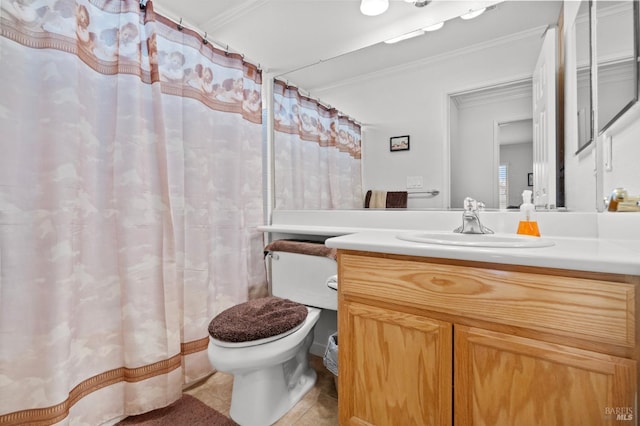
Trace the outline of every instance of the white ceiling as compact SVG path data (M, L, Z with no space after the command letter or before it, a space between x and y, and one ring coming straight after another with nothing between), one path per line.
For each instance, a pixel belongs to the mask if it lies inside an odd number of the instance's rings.
M287 73L288 80L308 90L325 86L339 80L349 79L368 73L464 48L480 43L505 37L520 32L543 28L557 23L563 1L532 0L488 1L436 0L421 8L401 0L391 0L389 9L382 15L371 17L362 15L359 10L360 0L153 0L155 11L177 22L182 19L183 25L197 31L219 46L245 55L246 59L262 68L265 72L275 76ZM385 40L443 20L448 21L441 30L391 45L380 43ZM495 6L477 18L468 22L455 17L465 12L483 6Z
M499 139L499 145L508 145L524 143L532 143L533 127L533 119L526 119L524 120L518 120L500 124Z

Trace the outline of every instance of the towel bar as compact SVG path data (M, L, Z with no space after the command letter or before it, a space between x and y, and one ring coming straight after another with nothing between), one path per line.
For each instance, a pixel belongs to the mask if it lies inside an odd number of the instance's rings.
M421 195L428 195L435 196L439 195L440 192L441 191L433 189L435 190L425 191L416 191L408 192L408 196Z

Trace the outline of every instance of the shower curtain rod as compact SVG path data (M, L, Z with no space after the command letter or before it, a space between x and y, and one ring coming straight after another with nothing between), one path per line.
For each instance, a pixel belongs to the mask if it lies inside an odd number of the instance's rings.
M227 53L234 53L242 56L243 60L257 67L258 70L262 71L261 64L248 58L242 53L233 49L230 49L228 44L224 44L218 41L208 38L208 33L200 30L194 25L187 21L184 21L182 17L177 20L169 16L169 14L160 5L156 6L154 3L154 11L165 18L174 23L179 30L187 29L199 34L202 40L203 44L210 44L214 47ZM140 3L141 9L146 9L146 1L144 2L144 6L142 0Z
M295 87L298 91L300 95L316 102L320 105L328 109L337 109L333 107L332 108L331 104L324 102L317 97L313 96L310 92L302 88L296 84L289 84L288 80L276 76L274 79L283 83L288 87ZM350 115L338 109L339 114L347 118L355 123L360 127L364 127L364 124L354 118Z

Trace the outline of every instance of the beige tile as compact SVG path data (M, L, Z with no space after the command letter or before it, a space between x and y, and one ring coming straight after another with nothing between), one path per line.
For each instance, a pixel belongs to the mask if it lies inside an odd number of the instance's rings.
M198 399L207 405L228 417L231 403L232 386L233 382L233 376L225 373L217 372L211 376L205 381L185 390L184 393L191 395Z
M199 394L210 394L229 403L231 402L231 397L233 381L233 376L225 373L217 372L209 377L208 379L201 383L185 390L185 393L198 397Z
M317 370L318 374L318 378L315 386L320 389L321 393L325 394L337 399L338 395L335 387L334 378L333 374L329 371L322 365L322 370Z
M310 408L307 406L300 406L298 403L297 405L276 422L273 426L292 426L297 424L297 421L299 421L306 411L302 410Z
M285 426L294 425L312 406L316 404L318 399L320 395L320 390L318 387L314 387L286 414L277 422L276 421L275 425L280 426Z
M338 425L338 400L326 395L320 395L316 403L308 410L304 414L300 419L296 421L295 426L331 426Z

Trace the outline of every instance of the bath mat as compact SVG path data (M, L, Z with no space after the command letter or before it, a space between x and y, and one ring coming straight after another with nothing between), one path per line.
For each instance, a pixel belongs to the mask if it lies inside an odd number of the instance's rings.
M133 425L148 426L196 426L200 425L205 426L238 426L234 421L226 417L214 409L208 406L194 397L185 394L181 399L166 407L142 414L128 417L115 425L118 426L129 426Z

